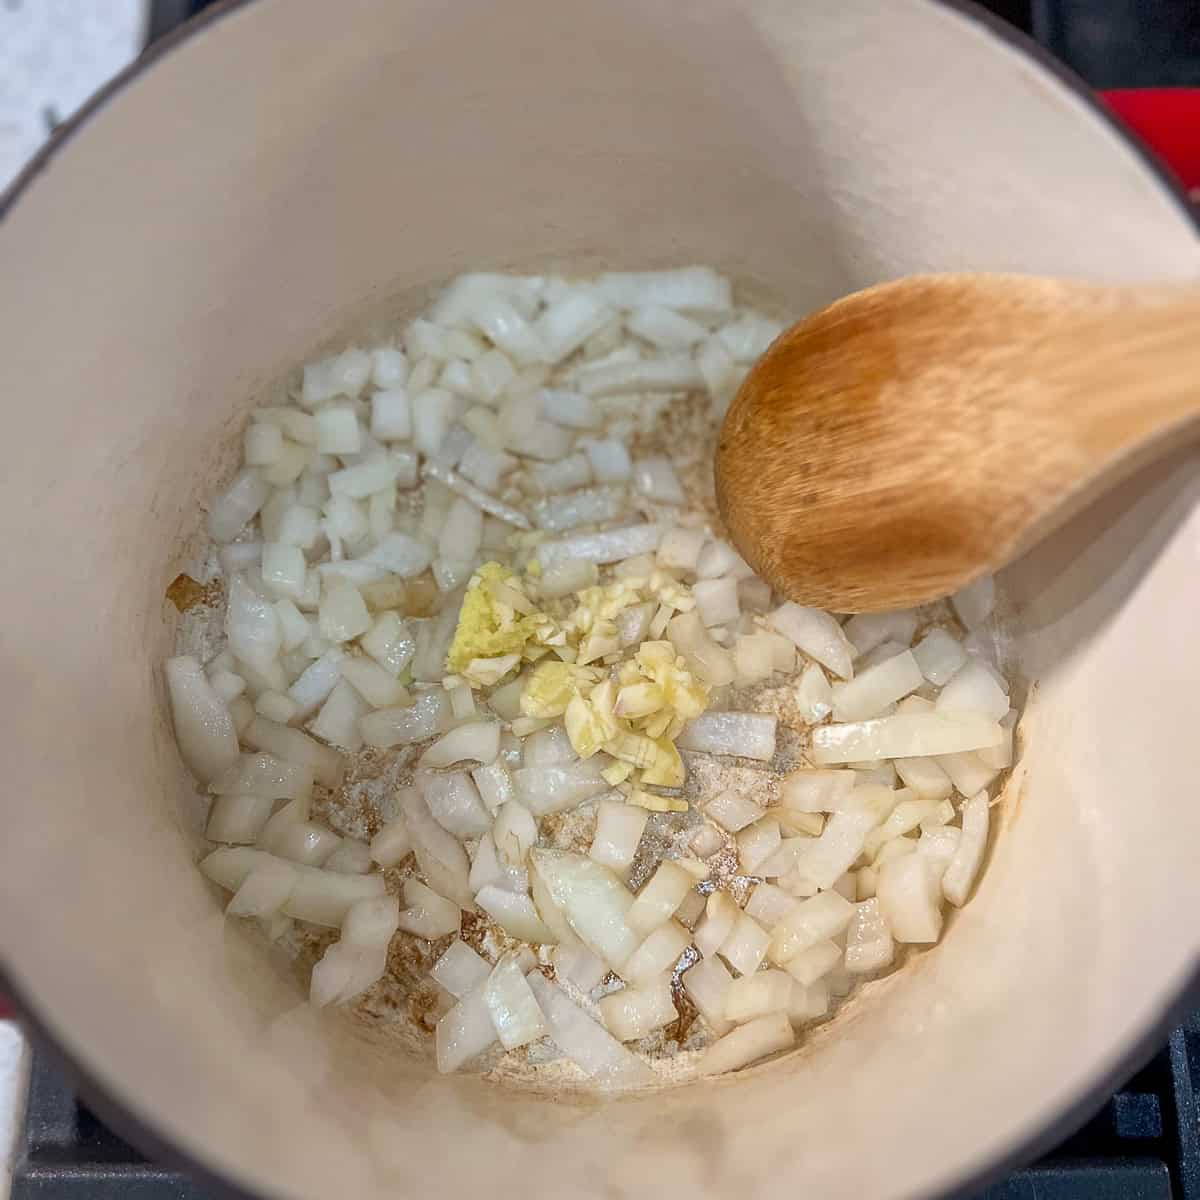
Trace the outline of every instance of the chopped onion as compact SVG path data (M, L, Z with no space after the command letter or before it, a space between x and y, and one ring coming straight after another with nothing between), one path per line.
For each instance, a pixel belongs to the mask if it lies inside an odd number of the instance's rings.
M486 997L488 979L479 985L460 998L458 1003L438 1021L435 1032L436 1061L439 1074L453 1072L491 1046L498 1038Z
M706 537L703 529L691 529L680 527L670 527L663 535L658 548L657 557L658 564L669 569L695 571Z
M706 629L698 611L694 610L674 616L667 625L666 634L678 653L684 657L689 667L696 676L711 687L720 687L733 682L735 673L732 657L714 641ZM704 721L703 716L696 720Z
M709 333L704 326L670 309L660 306L647 306L634 310L626 320L626 328L632 333L662 350L672 351L685 350L706 338Z
M592 468L588 456L582 453L574 453L554 463L534 463L529 470L529 480L533 490L546 494L567 491L585 487L593 482Z
M845 954L845 966L850 973L870 973L891 964L894 956L894 943L891 933L882 917L877 899L869 899L855 905L855 911L847 930L847 940Z
M911 789L920 798L928 800L941 800L949 797L953 789L951 779L935 759L922 757L896 759L895 768L905 786Z
M987 841L989 824L989 803L986 791L980 791L965 802L962 808L962 832L953 856L941 880L942 891L946 899L960 908L966 901L979 871Z
M995 721L971 714L949 714L930 712L898 714L863 722L818 727L812 731L813 760L819 764L877 760L883 758L939 756L997 745L1003 740L1003 732Z
M738 686L748 686L769 678L774 670L774 653L771 639L763 634L740 635L736 640L734 652L735 682ZM735 590L735 603L737 598L737 582L730 580L711 581L721 585L732 583Z
M546 572L567 560L576 560L604 565L656 551L662 528L656 524L640 524L592 534L582 534L551 542L542 543L537 549L537 559Z
M442 483L453 492L457 493L484 512L519 529L527 530L532 527L526 514L500 501L452 470L436 462L426 462L422 472L426 479Z
M811 986L834 970L842 960L843 952L840 946L832 940L822 939L790 956L784 966L785 971L801 986L806 988Z
M829 1011L830 999L829 976L826 977L807 987L793 981L792 1001L787 1012L792 1024L801 1024L824 1017Z
M992 577L985 575L963 588L951 598L951 603L956 613L968 631L974 630L984 622L991 613L995 605L995 585Z
M366 874L373 868L370 847L365 843L345 837L323 865L326 870L350 874Z
M769 620L774 628L793 642L796 647L840 677L849 680L853 675L853 648L837 622L830 614L818 609L804 607L788 601L771 615Z
M420 937L432 940L458 931L461 923L460 907L415 879L410 878L403 884L403 897L406 908L399 913L399 928Z
M843 628L844 634L854 647L857 656L862 656L889 641L900 643L904 647L909 646L918 624L918 617L913 609L893 612L856 614L849 619Z
M598 577L597 569L594 563L569 559L558 562L553 566L546 569L538 580L538 590L544 596L550 598L560 598L594 585Z
M450 701L444 690L438 688L414 692L411 706L383 709L365 715L359 722L360 731L366 744L379 748L389 748L402 745L410 745L433 737L447 728L450 718Z
M263 796L241 793L218 796L210 810L205 834L210 841L233 844L252 844L257 840L270 816L273 801Z
M730 576L719 579L698 581L692 589L701 618L705 626L710 627L737 620L740 613L738 594L738 581ZM765 645L764 665L771 661L770 647ZM766 676L760 673L759 678Z
M571 942L561 942L554 950L552 957L557 979L566 980L586 994L599 985L608 973L607 964L578 940Z
M714 797L705 807L705 815L730 832L735 833L750 825L764 815L765 810L753 802L731 791L725 791Z
M691 942L691 933L676 921L672 920L660 926L648 935L622 968L622 977L629 983L638 987L650 985L656 978L671 971Z
M719 316L732 310L732 294L729 282L709 267L694 266L646 272L612 272L602 275L597 285L598 293L614 306L625 309L634 309L652 306L667 308L706 317Z
M710 958L717 954L720 948L729 936L738 918L740 910L727 892L716 890L709 895L706 905L705 915L695 928L695 943L701 954L706 958Z
M772 819L762 819L738 832L737 839L739 865L743 874L751 875L771 857L779 847L781 840L779 822Z
M589 852L589 857L611 869L622 878L627 878L649 815L645 809L620 802L602 801L597 806L597 817L595 834Z
M473 906L473 895L469 886L470 863L462 844L435 821L424 799L414 788L400 789L399 797L401 817L405 824L421 873L436 892L468 910Z
M948 683L967 660L967 654L958 641L942 629L932 629L913 649L913 654L926 679L939 688Z
M339 664L341 676L352 686L372 708L384 708L398 705L408 697L408 692L389 671L375 661L362 657L349 658L343 656Z
M544 389L539 393L542 415L555 424L574 429L593 429L602 424L602 415L594 402L588 397L578 392L565 390Z
M296 706L297 719L304 720L317 710L327 699L342 676L341 665L347 653L340 647L335 646L328 649L302 672L287 691Z
M414 784L424 799L435 821L460 840L481 836L491 828L491 819L469 774L462 772L447 774L437 774L427 770L418 770L414 777Z
M978 714L998 721L1007 714L1009 707L1008 696L996 681L988 667L978 660L973 660L962 667L943 687L935 704L935 711L948 714L961 713Z
M598 483L622 483L631 479L633 470L632 463L627 447L620 441L613 439L597 439L582 443L590 472Z
M270 495L271 487L260 471L251 466L241 471L228 486L213 502L209 509L207 521L208 532L213 541L219 543L230 543L260 511Z
M670 504L683 504L686 498L673 466L668 458L659 456L639 459L633 463L633 479L635 490L650 499Z
M750 1021L732 1030L707 1048L700 1058L697 1069L703 1074L717 1074L739 1069L768 1055L791 1048L794 1043L794 1035L787 1013L775 1012Z
M486 809L494 815L503 804L513 800L515 793L511 777L506 767L500 761L477 768L470 773Z
M744 912L739 912L730 932L717 951L733 969L744 975L755 972L766 956L771 936L751 917Z
M768 928L773 928L795 912L798 907L798 902L780 888L768 882L759 882L745 905L745 912Z
M289 898L296 882L296 872L294 867L277 859L268 858L254 867L234 894L226 908L227 915L245 917L268 917L278 912Z
M916 851L926 857L936 878L941 881L956 852L963 832L960 828L952 826L939 826L928 829L922 833L917 843Z
M558 1047L593 1079L610 1086L633 1087L653 1083L655 1076L648 1066L626 1049L599 1024L593 1020L568 998L561 990L538 973L534 972L527 976L527 981L546 1022L548 1034Z
M635 900L616 874L597 862L572 853L534 848L529 856L532 870L544 887L549 901L560 910L573 931L590 949L619 971L640 942L639 932L630 927L625 918ZM690 885L691 877L680 871ZM642 937L650 929L642 929Z
M878 821L877 813L867 810L846 812L836 812L829 819L822 834L807 847L803 858L799 865L804 875L813 880L819 887L828 888L851 867L863 849L868 833Z
M493 969L484 988L485 1001L498 1037L505 1049L512 1049L529 1043L544 1035L547 1031L546 1023L516 955L506 953Z
M316 781L329 788L335 788L340 784L345 762L337 751L316 741L301 731L277 724L259 716L253 719L242 734L243 740L252 748L263 751L293 764L311 769Z
M729 1030L730 1024L724 1017L726 998L734 979L725 965L719 958L707 956L680 975L684 989L706 1022L718 1037Z
M308 821L291 821L282 826L264 846L272 853L291 862L312 866L322 866L341 843L341 837L328 829Z
M716 754L734 755L761 761L768 761L774 756L777 719L773 716L761 713L715 712L710 711L691 721L685 727L676 742L678 748Z
M622 492L611 488L595 488L558 494L544 498L533 506L532 512L534 524L540 529L552 533L562 533L584 525L602 524L620 516L625 508L625 497Z
M946 773L954 784L955 789L965 796L971 796L988 786L998 773L997 769L986 764L977 753L963 752L936 756L936 762Z
M499 754L500 724L492 721L476 721L457 727L444 735L424 752L419 761L420 766L428 768L446 767L462 761L475 761L485 765L494 762Z
M828 890L799 902L787 916L774 927L771 934L769 952L772 962L785 966L798 954L821 941L837 937L849 924L854 914L854 906L835 890Z
M681 392L703 387L704 379L693 360L687 356L666 356L661 358L624 362L585 364L576 374L576 384L583 393L591 397L603 397L662 392Z
M1015 710L1010 710L1001 723L1004 739L994 747L983 748L976 752L981 762L988 767L998 770L1010 767L1013 762L1013 743L1016 714Z
M643 938L670 918L691 890L694 882L690 874L677 863L669 860L661 861L625 916L625 921L628 927Z
M796 700L798 709L803 719L811 724L819 723L832 713L833 693L830 684L820 666L815 663L809 663L805 668L796 689Z
M857 781L855 773L849 770L825 770L804 768L793 772L784 778L781 787L781 802L786 807L799 812L835 812L857 807L848 798Z
M345 681L341 679L336 685L310 726L312 732L326 742L350 751L358 750L363 743L359 723L361 719L369 710L369 706L359 693Z
M938 940L942 927L941 889L927 856L919 854L910 854L889 860L878 872L876 891L880 911L896 941L908 943L932 943Z
M923 685L924 678L911 652L906 651L859 672L853 680L833 686L833 719L838 722L859 721L876 717L894 703Z
M726 993L723 1017L729 1021L739 1024L773 1012L786 1012L791 1004L793 979L783 971L770 969L741 977L731 982Z
M239 762L238 736L229 710L206 676L198 660L190 656L180 656L168 660L164 668L177 744L185 764L195 777L205 783L212 781L235 766Z
M601 998L597 1004L605 1027L619 1042L637 1040L678 1019L678 1014L674 1006L669 979L664 977L639 987L626 987Z
M459 999L481 985L491 973L491 965L473 949L460 939L452 942L430 969L430 973L434 980L454 996Z
M523 767L511 773L517 799L538 817L574 808L592 796L609 789L601 773L607 760L601 761L602 756L596 756L588 760L566 767Z
M530 884L528 873L521 867L512 867L502 860L497 853L493 835L489 832L480 838L472 857L469 885L477 897L485 888L494 887L523 896L529 892Z
M492 832L498 853L509 866L518 867L523 864L530 848L537 841L537 825L529 811L513 800L499 807Z
M747 314L721 328L716 335L725 346L737 362L748 364L761 356L784 328L784 324L753 314Z

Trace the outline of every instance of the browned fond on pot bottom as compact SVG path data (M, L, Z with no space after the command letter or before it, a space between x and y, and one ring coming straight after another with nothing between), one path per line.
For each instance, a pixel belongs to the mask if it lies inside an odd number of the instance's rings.
M156 669L173 642L175 612L163 599L253 396L359 314L414 310L427 286L465 268L713 263L791 316L883 279L931 269L1026 271L1123 283L1196 277L1200 255L1184 213L1096 114L969 19L925 0L739 0L485 3L481 0L257 0L226 15L107 104L19 197L0 228L0 379L13 446L0 479L4 788L0 793L0 960L55 1034L127 1107L202 1162L265 1195L498 1197L775 1196L785 1185L827 1198L933 1195L1039 1128L1123 1053L1193 966L1200 881L1192 867L1200 810L1181 801L1200 773L1200 742L1191 733L1197 472L1190 460L1140 479L1116 511L1074 531L1035 572L1008 572L1003 635L1019 672L1042 683L1030 712L1021 815L1000 837L986 879L943 946L867 998L844 1034L738 1079L600 1106L511 1094L470 1078L448 1079L305 1006L298 983L235 926L196 872L175 809L192 791L170 742Z

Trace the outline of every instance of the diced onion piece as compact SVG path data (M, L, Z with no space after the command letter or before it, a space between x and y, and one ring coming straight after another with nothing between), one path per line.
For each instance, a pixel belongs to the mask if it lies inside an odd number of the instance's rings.
M822 610L804 607L788 601L769 617L772 627L791 640L797 648L842 678L848 680L852 678L854 650L835 618Z
M889 860L878 872L876 891L880 911L896 941L908 943L932 943L938 941L942 925L942 891L926 856L914 853Z
M798 901L780 888L768 882L759 882L745 905L745 912L770 930L795 912L798 907Z
M513 772L512 777L517 799L538 817L577 807L588 798L608 789L608 785L601 774L604 764L600 755L589 760L565 767L524 767Z
M825 770L804 768L793 772L784 778L781 787L781 804L795 811L814 813L843 811L857 806L848 798L857 781L855 773L849 770Z
M784 328L783 324L754 314L746 314L720 329L716 335L739 363L749 364L762 355Z
M791 1003L787 1012L793 1025L801 1024L824 1017L829 1011L830 991L827 977L807 987L794 982Z
M462 761L475 761L485 765L494 762L498 756L501 727L496 721L478 721L459 726L446 734L426 750L419 760L419 765L428 768L446 767Z
M646 393L686 391L704 386L704 379L692 359L687 356L665 356L660 358L623 362L585 364L576 374L576 384L580 391L592 398Z
M301 731L277 724L259 716L254 718L242 733L242 740L252 748L263 751L288 762L311 769L316 781L329 788L336 788L340 783L344 767L344 759L338 751L321 744Z
M952 826L940 826L924 831L918 840L916 850L927 858L937 879L942 880L957 850L963 832L960 828Z
M824 831L806 849L800 867L803 873L820 887L828 888L852 866L864 847L868 833L878 822L878 813L868 810L835 812L827 822Z
M789 957L783 968L799 985L808 988L837 968L843 957L843 952L840 946L832 940L823 939Z
M453 942L429 970L434 980L454 996L460 998L477 988L487 979L491 972L491 965L473 949L460 939Z
M552 533L562 533L580 526L602 524L621 516L625 508L625 497L621 492L608 488L595 488L557 494L538 501L532 509L534 523L539 529Z
M543 389L539 394L543 416L558 425L576 429L595 429L603 423L601 414L595 403L588 397L578 392L558 389Z
M627 448L622 442L614 439L601 439L582 442L590 473L598 483L620 483L628 481L632 476L632 461Z
M370 872L373 862L368 844L345 837L323 865L326 870L352 874L366 874Z
M250 587L243 575L236 575L230 583L225 620L225 629L231 650L237 659L264 674L278 668L275 660L281 649L282 637L279 621L272 602Z
M769 678L774 670L774 654L771 639L763 634L740 635L736 640L734 649L735 681L738 686L748 686ZM739 586L732 580L711 581L721 585L732 583L735 589Z
M633 482L636 491L650 499L669 504L684 504L686 497L669 458L657 456L636 460L633 465Z
M732 981L727 990L723 1014L726 1020L739 1024L773 1012L786 1012L790 1006L793 986L793 979L783 971L771 969L743 976Z
M845 635L855 648L856 656L862 656L888 641L894 641L906 646L910 643L918 625L918 616L912 609L892 612L856 614L849 619L843 628Z
M739 864L742 874L753 875L775 852L779 848L781 839L779 822L772 819L762 819L738 832L737 839Z
M490 1015L500 1041L507 1050L530 1043L548 1032L545 1020L522 969L517 955L509 953L503 956L493 969L485 986L484 993Z
M338 941L327 947L320 960L315 964L311 974L309 1002L318 1009L331 1004L344 1004L355 998L386 973L386 950L375 949L362 951Z
M412 433L412 414L409 396L404 387L395 387L376 391L371 398L370 432L373 437L383 442L408 440Z
M341 677L341 665L347 653L338 646L329 648L299 675L288 690L288 694L297 707L296 716L303 721L317 710L326 701Z
M483 802L488 811L494 814L499 810L500 806L512 800L515 794L511 777L506 767L500 762L477 768L470 773Z
M941 800L951 795L953 786L950 778L934 758L915 757L896 759L895 768L905 786L909 788L921 798L928 800Z
M579 941L575 940L570 942L560 942L553 952L552 959L558 979L568 981L581 991L585 993L592 991L604 978L608 973L607 964Z
M622 969L622 977L634 986L646 986L665 973L669 973L691 942L691 933L676 921L671 920L651 932L629 959Z
M373 660L363 657L343 657L339 665L341 675L363 698L374 709L384 708L400 704L408 695L407 691L388 670Z
M684 989L706 1022L718 1037L729 1031L730 1024L724 1017L725 1003L733 978L725 964L718 958L707 956L682 974L681 981Z
M234 844L253 844L258 838L271 814L272 799L242 792L218 796L211 807L206 828L206 836L210 841Z
M708 267L693 266L665 270L641 272L612 272L602 275L597 285L598 292L617 308L629 309L656 306L707 317L718 316L732 310L732 292L729 281Z
M373 660L391 675L398 678L413 657L417 644L407 625L396 612L381 612L370 628L360 639L360 645Z
M531 869L546 891L547 898L563 915L577 937L618 972L640 943L639 933L630 927L625 918L635 900L616 874L599 863L575 854L535 848L530 855ZM680 871L691 887L690 876ZM641 931L643 938L649 928Z
M382 538L358 561L404 579L412 579L424 572L430 564L431 554L428 546L404 532L395 531Z
M819 764L878 760L884 758L939 756L997 745L1003 740L1003 732L997 722L972 714L914 713L893 715L862 722L817 727L812 734L813 760Z
M935 704L935 711L946 714L963 713L978 714L998 721L1008 713L1009 706L1008 696L996 681L992 673L982 662L975 660L964 665L942 689Z
M661 526L647 523L591 534L582 534L551 542L542 543L537 549L537 559L545 572L570 559L604 565L656 551L661 534Z
M669 978L663 977L639 987L627 987L602 997L597 1004L603 1023L612 1036L622 1042L637 1040L678 1019L678 1014L674 1006Z
M1000 723L1004 736L1002 741L997 746L984 748L976 752L983 765L999 770L1011 767L1013 760L1013 743L1016 714L1015 710L1011 710Z
M971 796L991 783L998 773L998 769L987 765L975 752L962 752L937 756L936 762L946 773L954 784L955 789L965 796Z
M989 822L989 805L987 793L980 790L962 805L962 832L955 852L941 880L942 892L947 900L959 907L965 903L977 876L987 842Z
M586 1072L590 1078L608 1086L631 1087L652 1083L655 1077L652 1071L601 1026L574 1004L562 990L534 971L526 978L546 1022L548 1035L562 1051Z
M306 821L294 821L286 824L270 839L268 848L272 853L290 861L311 866L322 866L342 842L339 835L322 826Z
M676 742L678 748L716 754L733 755L767 762L774 756L777 719L771 715L758 713L722 712L707 712L687 724Z
M403 885L404 910L399 913L399 928L420 937L432 940L458 931L461 923L461 914L459 906L411 877Z
M574 453L556 462L532 464L529 469L529 480L532 490L546 494L568 491L586 487L593 482L593 472L589 457L583 453ZM611 482L620 480L604 480L597 478L598 482Z
M445 730L450 720L450 700L441 688L416 691L411 706L383 709L365 715L359 722L360 731L366 744L379 748L389 748L423 741Z
M369 630L372 623L369 613L360 593L352 584L335 576L326 576L323 582L319 613L320 632L322 637L331 642L338 643L352 640Z
M731 933L740 911L730 895L724 891L718 890L712 892L708 898L704 918L696 925L694 943L706 959L714 956Z
M698 610L674 616L667 625L666 634L678 653L684 657L691 671L705 683L712 687L720 687L733 682L735 673L732 657L709 636Z
M691 529L680 527L671 527L663 535L657 551L657 560L660 565L669 569L694 571L707 536L702 529Z
M961 644L943 629L932 629L913 649L913 654L926 679L935 686L941 687L950 681L955 674L967 661L967 655Z
M214 689L196 658L189 656L180 656L167 660L164 669L177 745L186 766L199 781L207 783L234 767L239 761L238 736L229 709Z
M531 813L516 801L511 801L501 806L496 816L492 832L499 856L511 866L518 867L522 865L530 849L537 839L537 825Z
M620 802L602 801L597 805L596 829L588 856L611 869L622 878L627 878L649 815L645 809Z
M753 918L740 911L729 934L719 948L718 952L733 969L744 975L755 972L767 954L771 936Z
M549 598L560 598L594 585L598 577L596 565L590 562L569 559L558 562L553 566L546 569L537 581L540 594Z
M435 821L423 797L414 788L400 790L400 809L421 873L437 893L450 899L463 908L470 909L474 899L469 884L470 864L462 844Z
M251 466L242 470L213 502L209 509L207 521L209 536L217 543L230 543L259 512L270 496L271 487L260 471Z
M852 973L869 973L880 969L890 964L894 957L894 941L888 927L881 914L878 899L869 899L855 905L854 915L847 929L845 960L846 969Z
M359 693L342 679L337 683L310 726L312 732L326 742L350 751L359 749L363 741L360 730L359 721L369 710L369 706Z
M797 706L803 719L811 724L819 723L832 713L833 701L833 692L829 682L821 667L815 663L809 663L805 668L796 689L796 698Z
M833 720L839 722L858 721L877 717L892 704L923 685L925 680L911 652L906 651L858 673L853 680L833 687Z
M304 406L310 408L339 396L357 397L371 375L373 364L372 356L354 346L340 353L305 365L300 400Z
M775 1012L750 1021L726 1034L707 1048L699 1059L698 1068L702 1074L711 1075L736 1070L777 1052L791 1048L794 1044L795 1036L787 1013Z
M469 774L465 772L441 774L422 769L415 773L414 784L424 799L434 820L446 830L461 840L482 836L491 828L491 819Z
M730 832L735 833L750 825L764 815L765 810L754 802L731 791L725 791L714 797L705 807L705 815Z
M951 597L951 603L957 615L969 632L982 624L991 613L995 605L995 588L994 579L986 574L965 587Z
M283 907L295 886L296 872L294 867L277 859L269 858L254 867L234 894L226 909L227 915L245 917L265 917L273 915Z
M675 862L665 860L660 863L651 877L645 884L625 916L625 921L628 927L643 938L659 926L669 920L692 887L694 882L690 874Z
M785 965L798 954L821 941L837 937L849 924L854 914L854 906L836 891L829 890L799 902L789 914L772 929L769 953L772 961L780 965Z
M738 581L730 576L719 579L698 581L692 589L700 616L706 627L721 625L737 620L740 614L738 595ZM770 661L770 647L766 647L766 662Z
M438 1021L435 1032L436 1061L439 1074L453 1072L491 1046L498 1038L486 997L488 979L479 985L460 998L458 1003Z

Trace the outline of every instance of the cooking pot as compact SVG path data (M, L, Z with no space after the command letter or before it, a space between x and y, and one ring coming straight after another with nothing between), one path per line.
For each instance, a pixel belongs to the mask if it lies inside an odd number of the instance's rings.
M0 806L0 961L19 1003L85 1079L87 1095L132 1138L247 1192L281 1196L698 1197L917 1197L971 1184L1062 1136L1143 1052L1191 981L1200 953L1196 598L1200 567L1200 468L1186 449L1090 511L1002 578L998 642L1027 702L1020 762L1000 804L990 863L977 893L937 947L862 993L784 1059L711 1082L613 1101L512 1090L470 1076L436 1077L426 1050L304 1004L304 981L248 930L221 917L222 898L195 872L194 789L172 745L159 666L171 650L176 618L163 589L199 545L200 505L232 463L245 410L305 354L416 307L432 285L462 269L717 264L753 298L797 316L849 290L917 270L1023 271L1130 283L1200 278L1200 244L1181 200L1087 97L974 11L921 0L507 0L258 0L224 5L104 92L19 182L0 227L0 381L10 443L0 493L6 580L0 599L5 785Z

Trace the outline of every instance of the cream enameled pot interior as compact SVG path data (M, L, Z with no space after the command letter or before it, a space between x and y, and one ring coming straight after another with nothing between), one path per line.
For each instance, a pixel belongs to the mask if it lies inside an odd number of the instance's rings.
M1187 454L1135 481L1009 573L1003 633L1018 674L1032 686L1022 758L984 883L939 948L863 996L791 1058L707 1085L601 1105L498 1090L470 1077L440 1078L387 1039L310 1012L289 973L220 916L220 899L197 874L177 813L191 789L171 744L158 672L175 628L162 592L195 541L200 502L229 464L239 417L265 385L337 333L412 307L429 286L463 268L715 263L760 298L798 314L848 290L913 270L991 269L1135 282L1200 277L1200 248L1179 203L1089 106L972 18L927 0L725 0L721 2L484 0L256 0L222 15L110 96L25 187L0 226L0 388L11 444L0 489L6 585L0 595L5 783L0 811L0 962L48 1028L116 1101L196 1160L248 1188L288 1196L488 1196L777 1195L785 1186L819 1197L926 1195L987 1164L1039 1128L1118 1062L1184 984L1196 963L1200 877L1192 866L1200 815L1191 798L1200 763L1193 726L1200 472Z

